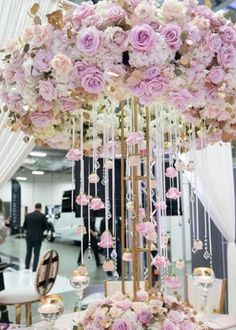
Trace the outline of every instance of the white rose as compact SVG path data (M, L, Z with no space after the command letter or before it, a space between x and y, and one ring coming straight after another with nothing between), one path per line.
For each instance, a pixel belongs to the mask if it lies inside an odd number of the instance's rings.
M184 6L183 3L176 0L165 0L162 6L162 13L164 18L169 21L175 20L179 20L183 19L185 15L185 11L186 11Z

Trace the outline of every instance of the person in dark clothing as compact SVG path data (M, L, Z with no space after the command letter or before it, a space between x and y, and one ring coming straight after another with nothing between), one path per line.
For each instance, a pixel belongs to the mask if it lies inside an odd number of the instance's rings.
M94 254L97 267L101 266L99 255L99 248L97 244L98 242L98 232L97 232L95 224L96 220L95 218L91 218L90 221L91 242L91 248ZM88 247L88 219L85 218L84 221L84 225L86 229L86 233L87 234L83 235L83 252L85 252ZM81 248L80 251L77 262L78 266L81 262Z
M39 259L40 252L41 246L43 239L43 235L44 231L48 228L47 220L46 216L42 213L41 212L42 207L41 203L36 203L35 206L35 211L26 215L25 220L23 227L26 231L26 239L27 251L25 261L25 268L28 269L30 268L30 264L32 253L33 248L34 250L33 272L34 271L36 271Z
M121 236L121 222L120 218L117 217L115 220L116 230L116 243L117 261L117 271L119 275L120 276L121 276L121 272L122 256ZM103 218L100 224L100 236L106 229L105 218ZM113 228L112 219L109 219L108 222L108 229L112 235L113 232ZM109 249L110 254L112 250L113 249ZM109 277L111 275L109 271L108 273Z

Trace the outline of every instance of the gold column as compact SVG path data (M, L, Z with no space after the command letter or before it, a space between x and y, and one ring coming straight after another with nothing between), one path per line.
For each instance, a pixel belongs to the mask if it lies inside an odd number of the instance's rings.
M26 325L28 326L32 325L32 314L31 303L27 303L25 304L26 316Z
M21 304L16 304L15 307L15 316L16 324L20 324L21 322Z

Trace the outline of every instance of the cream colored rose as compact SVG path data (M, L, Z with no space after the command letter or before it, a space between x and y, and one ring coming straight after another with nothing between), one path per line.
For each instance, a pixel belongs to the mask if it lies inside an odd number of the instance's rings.
M51 62L52 66L52 68L56 71L56 75L57 75L60 77L66 77L71 72L73 67L72 64L71 60L69 58L62 54L58 54L54 56Z
M122 310L118 308L114 307L111 307L110 312L111 317L114 319L114 318L118 318L122 313Z
M164 19L169 20L167 21L178 20L176 21L183 19L185 15L185 9L183 3L176 0L165 0L162 6L162 12Z

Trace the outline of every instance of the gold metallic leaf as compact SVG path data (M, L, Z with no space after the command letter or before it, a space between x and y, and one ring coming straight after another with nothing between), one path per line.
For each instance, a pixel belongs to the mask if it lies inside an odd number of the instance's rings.
M37 15L34 17L34 24L37 25L41 25L42 22L40 17Z
M83 112L83 116L88 122L90 120L90 116L89 113L85 112Z
M125 4L125 0L118 0L118 3L122 8Z
M27 42L27 45L26 43L23 49L23 50L26 54L29 50L30 48L30 46Z
M204 3L205 1L205 6L210 7L208 8L212 8L212 2L209 0L205 0Z
M29 136L24 136L23 141L26 143L28 143L30 139Z
M39 10L40 6L39 3L34 3L30 10L30 14L32 15L36 15Z
M64 25L63 20L63 15L62 10L57 10L51 13L46 15L48 19L48 23L54 26L54 28L58 29L62 29Z

